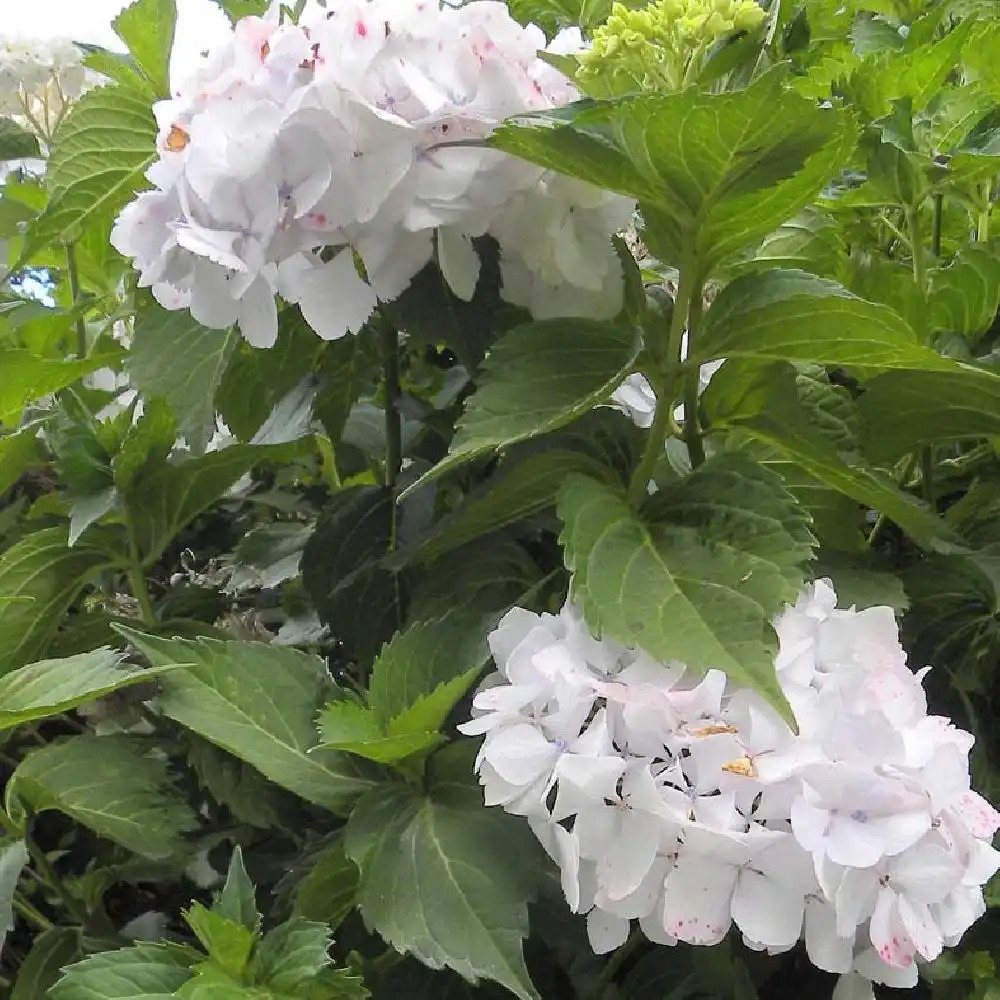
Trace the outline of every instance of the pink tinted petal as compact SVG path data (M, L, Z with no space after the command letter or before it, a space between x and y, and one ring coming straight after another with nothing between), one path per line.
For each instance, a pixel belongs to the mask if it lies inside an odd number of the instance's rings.
M908 968L915 963L915 949L899 917L897 905L898 897L891 889L883 888L879 893L875 908L870 924L870 938L875 951L884 963L892 967L902 969Z
M731 866L714 863L711 858L690 854L679 858L674 871L667 876L664 893L664 925L667 933L690 944L707 945L717 944L725 937L731 922L731 901L736 887L737 869Z
M974 791L968 791L961 796L957 803L952 806L953 811L958 815L965 826L975 837L985 840L991 840L1000 827L1000 813L989 804L984 798Z
M905 896L900 896L897 901L898 911L903 925L917 952L928 961L935 959L941 952L943 945L941 932L934 920L927 904L911 901Z

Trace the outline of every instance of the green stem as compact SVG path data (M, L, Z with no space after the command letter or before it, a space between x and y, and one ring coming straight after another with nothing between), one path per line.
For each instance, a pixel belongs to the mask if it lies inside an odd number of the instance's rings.
M33 867L48 889L55 893L60 899L65 910L76 920L85 923L88 917L86 910L80 904L78 900L71 895L49 861L44 851L38 848L30 839L26 838L27 844Z
M932 509L936 509L936 501L934 489L933 449L931 445L925 445L920 449L919 456L921 471L921 492L925 501Z
M698 418L700 387L700 372L697 366L686 374L684 392L684 414L683 435L692 467L696 468L705 462L705 452ZM703 304L703 289L700 281L694 281L688 304L687 331L688 342L687 347L688 358L693 355L695 344L699 329Z
M73 244L66 244L67 271L73 308L77 308L79 304L80 294L79 276ZM86 359L87 351L86 325L82 312L76 318L76 352L78 359Z
M648 483L663 452L668 431L673 425L672 414L676 383L676 374L664 374L675 370L680 363L681 345L688 318L688 308L693 289L697 286L695 269L686 262L680 270L670 326L667 334L665 350L662 343L650 344L652 357L657 370L655 376L647 372L657 400L654 420L648 432L643 454L629 484L628 501L636 507L646 496Z
M143 565L136 540L131 513L128 503L123 499L122 504L123 514L126 522L129 548L129 561L126 567L129 583L133 598L138 602L144 624L153 627L156 623L156 616L145 577Z
M55 925L30 903L16 892L12 901L14 910L41 930L51 930Z
M589 996L588 1000L601 1000L613 979L643 940L643 935L634 930L623 945L614 952L608 962L603 966L599 975L599 982L595 989Z
M926 293L926 271L919 216L919 206L908 208L906 212L914 282L922 299Z
M943 217L943 195L935 193L933 201L933 215L931 248L933 256L938 259L941 255L942 225Z
M907 461L897 480L899 487L905 487L912 476L917 464L918 456L914 453L908 457ZM879 514L873 527L867 539L867 547L872 548L882 531L888 520L884 512Z
M992 181L987 181L984 186L983 191L983 207L979 214L976 237L976 241L983 244L989 240L990 217L992 185Z
M398 330L384 318L381 324L381 347L385 384L385 419L386 447L384 484L390 488L394 486L400 472L402 457L401 434L401 416L398 407L398 401L401 395L399 370L399 343Z

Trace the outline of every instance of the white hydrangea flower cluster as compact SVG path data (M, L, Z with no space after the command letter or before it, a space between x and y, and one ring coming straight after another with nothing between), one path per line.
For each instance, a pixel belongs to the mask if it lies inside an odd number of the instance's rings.
M160 156L146 175L156 188L139 196L120 216L111 241L141 272L140 280L167 309L188 308L203 325L223 328L237 321L246 340L263 348L274 343L277 331L275 293L299 305L308 323L326 340L357 331L381 300L393 301L435 254L450 288L466 301L473 296L480 270L472 239L489 233L501 243L503 296L540 317L559 315L613 316L622 303L622 273L609 238L628 224L635 206L627 199L548 172L498 151L448 143L485 137L505 116L566 104L578 96L565 77L537 56L546 43L541 30L516 24L501 1L479 0L454 8L429 0L344 0L328 9L310 9L297 25L279 20L277 2L268 17L246 17L237 24L230 41L170 100L156 105ZM548 51L567 51L583 45L577 28L554 40Z
M82 63L83 54L71 41L63 39L39 39L0 37L0 115L9 116L31 129L43 141L48 142L68 106L95 82L96 76L86 70Z
M917 984L917 961L934 959L945 945L952 946L985 910L982 887L1000 867L1000 854L990 846L1000 815L970 787L969 754L974 738L941 717L928 715L921 677L908 669L891 608L839 609L830 583L818 580L776 619L778 679L798 722L798 735L753 691L733 687L717 669L695 679L681 663L661 663L608 639L596 640L573 605L554 616L513 609L488 639L497 668L474 697L474 719L460 727L467 735L486 735L476 762L487 803L524 817L561 870L562 887L572 911L586 913L590 944L601 954L623 944L635 919L650 941L717 945L735 923L748 946L778 954L802 940L814 965L842 976L837 997L872 997L872 982L905 988Z

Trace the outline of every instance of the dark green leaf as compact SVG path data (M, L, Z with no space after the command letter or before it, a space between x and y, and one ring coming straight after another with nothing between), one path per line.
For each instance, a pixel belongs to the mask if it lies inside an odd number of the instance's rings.
M35 1000L50 996L49 991L59 977L62 969L80 957L81 937L79 929L66 927L54 927L41 933L35 938L30 950L18 969L17 976L10 994L10 1000Z
M307 988L330 963L328 952L331 942L329 928L324 924L296 917L267 933L262 941L255 957L255 977L274 992L291 997L305 996Z
M870 371L881 369L953 369L953 364L917 342L914 332L899 315L886 307L858 298L838 284L801 271L777 270L737 279L725 288L709 309L693 353L700 362L721 358L745 357L839 365Z
M23 816L26 808L38 813L55 808L97 833L145 857L156 859L174 856L183 849L182 835L198 827L196 815L172 785L166 761L147 752L148 748L130 737L115 735L104 736L82 735L49 745L26 756L10 780L6 793L8 811L13 817Z
M736 536L725 545L716 544L715 534L672 523L647 524L640 520L619 492L584 476L569 477L560 494L559 513L564 523L563 540L567 565L573 573L573 593L593 629L632 646L640 646L660 661L681 660L697 671L720 669L737 683L756 689L787 718L791 714L777 681L773 666L774 644L769 622L789 593L789 584L771 552L771 560L739 547ZM783 509L795 514L795 503L778 489L766 499L765 513ZM709 483L715 478L709 466L702 466Z
M597 103L582 103L554 111L518 117L494 132L492 144L531 161L635 198L643 204L647 243L662 259L678 265L695 239L699 264L707 269L767 234L810 202L848 157L855 143L855 129L847 116L786 92L781 70L769 72L742 91L710 95L691 88L677 95L644 95ZM775 116L772 109L780 104L782 115Z
M552 320L515 327L495 345L485 363L477 392L468 399L447 457L417 482L423 483L479 455L550 432L573 421L597 403L605 401L630 370L638 349L636 330L611 323L586 320Z
M365 326L356 336L343 338L325 345L319 359L317 373L322 381L316 404L316 412L331 440L339 441L352 408L364 392L374 384L381 366L375 340L370 327Z
M929 332L947 331L960 333L972 342L992 325L1000 305L1000 258L982 248L974 246L964 248L949 265L929 269L928 274Z
M159 396L166 400L176 416L181 433L195 453L203 451L215 428L214 397L238 338L232 332L206 328L195 322L187 311L168 311L160 307L149 297L142 297L134 325L134 341L128 355L127 366L133 385L147 397Z
M38 450L36 436L38 430L37 426L30 426L16 433L0 436L0 494L5 493L21 476L24 472L38 462Z
M0 948L14 925L12 902L22 871L29 861L27 846L23 840L12 841L4 840L0 842Z
M306 919L318 921L330 926L335 930L354 908L360 874L356 864L345 855L342 837L338 836L311 859L310 867L298 883L294 891L293 914Z
M1000 435L1000 376L988 371L967 366L956 366L953 371L903 371L887 372L867 382L859 404L866 453L877 463L890 463L918 446L939 441L971 439Z
M142 415L128 430L120 447L112 460L115 485L124 492L132 490L138 479L155 471L164 464L174 445L177 435L177 423L164 399L154 398L146 401Z
M26 129L13 119L5 117L0 117L0 161L39 157L40 153L39 143L34 134Z
M113 359L106 356L95 356L85 360L68 361L39 357L24 349L0 346L0 371L4 372L0 383L0 424L17 423L25 404L64 388L83 376L107 364Z
M314 716L330 697L334 688L322 660L293 649L257 643L158 639L127 630L121 630L153 664L184 663L193 665L187 670L172 673L158 704L166 715L257 768L266 778L308 800L338 813L347 812L357 797L377 783L377 777L364 773L350 757L332 752L308 752L315 744Z
M244 927L255 934L260 930L262 917L257 909L255 888L248 875L243 860L242 850L238 844L234 849L224 885L213 906L213 911L220 916Z
M523 824L482 806L479 790L472 779L472 748L455 744L432 758L426 797L403 785L386 785L362 799L348 821L346 848L362 870L359 903L364 920L396 950L413 955L432 967L448 966L474 982L481 977L498 981L523 1000L538 1000L521 955L520 941L528 931L527 901L537 877L537 853Z

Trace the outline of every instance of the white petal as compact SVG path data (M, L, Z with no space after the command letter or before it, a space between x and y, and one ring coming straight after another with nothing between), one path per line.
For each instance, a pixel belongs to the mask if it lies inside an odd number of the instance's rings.
M790 948L799 938L802 928L804 905L804 897L792 889L786 888L750 869L741 872L732 903L732 917L741 931L753 940L770 948Z
M917 952L926 960L931 961L940 955L943 945L941 932L933 918L927 904L909 900L905 895L898 898L898 911L904 927Z
M836 973L846 973L851 970L855 935L844 937L838 935L836 914L832 905L824 901L814 899L807 902L805 912L805 942L808 955L813 964L824 971Z
M198 260L195 266L195 272L191 292L191 313L198 322L209 328L222 329L229 327L234 323L237 313L237 306L231 295L226 272L220 267L206 260Z
M324 340L340 339L348 333L357 333L375 310L377 303L375 291L358 276L350 248L345 248L331 261L313 268L299 278L299 303L303 316L315 332Z
M256 348L271 348L276 341L278 329L277 310L274 294L265 280L258 278L247 289L240 300L238 308L238 320L241 333L250 345Z
M667 878L664 893L664 925L667 933L690 944L707 945L717 944L725 937L731 922L731 902L736 883L737 869L732 866L715 864L710 857L688 854L680 857L674 870Z
M834 990L831 1000L876 1000L871 982L860 975L852 973L845 975L841 975Z
M605 890L611 900L620 900L636 890L649 871L659 847L662 823L657 817L635 810L626 813L622 820L619 836L610 850L599 860L597 871L599 885Z
M628 937L630 922L626 920L607 913L595 907L587 916L587 933L592 948L596 954L604 954L615 950L623 945Z
M527 785L550 770L560 751L547 741L537 728L527 724L520 724L494 732L487 740L483 749L483 757L505 781L518 785Z
M898 897L890 888L882 888L879 893L875 909L870 922L870 939L876 953L883 962L891 967L903 969L913 966L915 962L915 948L900 919L897 905Z
M438 261L443 276L451 289L458 298L469 301L473 298L480 273L480 260L468 235L453 227L445 227L438 230L437 245Z

